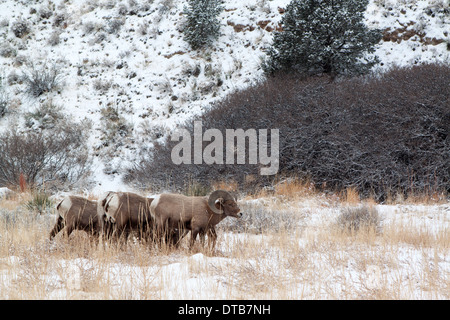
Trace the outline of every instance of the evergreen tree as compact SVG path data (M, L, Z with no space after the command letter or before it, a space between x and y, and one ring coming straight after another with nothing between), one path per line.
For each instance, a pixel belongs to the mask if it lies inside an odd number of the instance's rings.
M283 30L274 34L272 47L268 50L268 57L263 64L264 71L269 74L280 70L290 70L309 75L326 73L332 75L366 74L379 61L378 57L370 54L374 52L374 47L381 39L381 29L369 30L364 21L364 13L368 4L368 0L292 0L287 7L281 21Z
M211 44L219 36L220 24L218 17L218 15L222 12L223 8L220 0L188 0L188 6L184 8L184 13L187 18L185 27L183 31L184 33L184 40L188 42L193 49L198 49Z

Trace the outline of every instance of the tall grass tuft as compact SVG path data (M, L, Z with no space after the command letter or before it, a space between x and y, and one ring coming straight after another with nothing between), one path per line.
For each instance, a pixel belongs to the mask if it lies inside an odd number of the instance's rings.
M44 192L37 192L32 195L32 199L27 202L26 207L31 211L36 211L42 214L44 213L52 207L53 207L53 202L50 200L49 195Z
M182 192L184 195L189 196L204 196L208 195L211 191L211 188L191 179L189 179Z
M381 230L381 218L376 207L367 205L356 207L350 207L344 208L340 215L338 216L337 220L337 224L341 229L343 231L347 231L352 233L358 231L362 229L373 229L378 232L382 231Z

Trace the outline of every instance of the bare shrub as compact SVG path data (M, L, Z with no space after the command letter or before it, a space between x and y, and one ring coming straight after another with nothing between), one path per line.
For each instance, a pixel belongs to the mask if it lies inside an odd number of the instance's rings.
M88 154L86 126L82 124L68 123L63 123L49 131L19 132L16 128L12 128L0 135L0 185L7 185L14 188L18 186L21 175L25 177L27 185L33 188L38 188L43 185L47 188L71 187L90 171L90 158Z
M187 181L186 185L183 190L182 193L187 196L205 196L211 193L213 190L207 186L205 186L195 181Z
M241 233L248 232L246 233L261 234L267 232L293 231L302 228L304 216L295 212L291 209L276 208L278 207L273 205L268 206L261 203L251 201L240 204L239 205L244 215L239 219L225 219L218 227L234 232Z
M336 222L339 228L344 231L351 232L355 232L361 229L373 229L378 232L382 231L381 230L381 218L376 207L372 206L363 205L358 207L348 207L343 209Z
M352 187L362 198L372 197L377 201L385 201L388 195L394 191L406 194L424 192L445 194L450 191L450 164L448 160L450 156L450 114L448 108L450 101L450 67L443 65L425 65L408 68L395 69L383 74L332 81L325 77L301 78L291 75L279 75L268 79L264 82L229 96L214 106L197 120L202 120L203 130L218 129L226 136L226 129L279 129L280 133L279 176L294 176L311 181L318 190L340 191ZM127 181L154 186L166 182L168 174L174 185L179 185L189 177L208 186L214 181L234 179L241 187L249 189L272 185L274 177L258 175L259 166L246 164L240 165L227 164L219 165L173 165L171 158L171 150L178 142L167 141L166 144L157 145L152 152L142 157L128 172ZM245 178L252 175L257 178L250 184L246 184ZM193 137L193 121L185 125Z
M61 76L58 68L56 65L48 66L46 62L40 69L33 64L32 64L28 71L23 74L23 80L27 87L26 91L29 96L36 98L43 94L52 90L59 87L61 83Z

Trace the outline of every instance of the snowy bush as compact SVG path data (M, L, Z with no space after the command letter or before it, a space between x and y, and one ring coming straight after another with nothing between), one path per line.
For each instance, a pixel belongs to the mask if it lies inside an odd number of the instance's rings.
M48 66L45 62L41 68L36 67L33 63L30 68L24 73L22 78L26 85L26 93L30 96L36 98L43 94L52 90L59 87L61 83L61 78L58 67L55 65Z
M14 57L17 55L17 50L8 43L3 43L0 47L0 56L7 58Z
M169 12L174 6L174 0L161 0L159 6L158 11L161 16Z
M83 23L83 30L84 34L90 34L96 32L97 32L102 29L102 26L98 24L96 24L92 21L88 21Z
M186 16L186 22L183 31L185 41L195 50L211 44L219 35L220 23L218 16L223 10L220 0L188 0L188 6L184 8L184 13Z
M120 18L112 18L114 19L110 19L107 24L106 31L110 34L117 34L121 28L125 23L125 20Z
M5 90L5 88L0 84L0 118L1 118L6 114L9 103L9 96ZM2 80L0 77L0 81Z
M16 37L21 38L28 34L30 31L30 27L29 23L25 20L21 19L18 20L12 23L11 28L11 30Z
M109 81L100 79L97 79L93 81L93 88L103 94L107 92L111 87L112 86L112 82L110 79Z
M9 103L9 99L6 93L4 93L4 91L0 89L0 118L1 118L6 114L8 105Z
M60 31L57 31L53 32L47 42L50 46L55 46L59 44L60 42L60 36L61 32Z
M53 14L53 12L51 8L49 7L43 6L39 9L38 14L39 18L42 19L49 19Z
M62 27L67 26L67 22L68 14L64 12L62 13L57 13L54 17L53 21L53 25L56 27Z
M268 58L263 64L263 68L268 74L281 70L296 71L308 75L320 74L324 73L333 75L365 74L380 60L375 56L369 56L365 53L374 53L374 47L381 39L381 30L369 30L364 21L364 14L369 0L354 0L336 1L324 0L320 1L298 0L292 0L287 7L281 21L284 31L274 33L272 46L268 52Z
M24 114L25 122L26 127L31 128L35 130L46 130L55 128L59 122L63 120L64 116L62 112L62 107L54 105L51 101L48 101L38 106L34 111L28 112Z
M100 110L101 116L101 128L100 130L102 134L101 138L103 147L112 146L111 152L117 152L117 147L125 144L124 139L130 135L132 131L132 127L125 119L121 114L118 107L108 106Z

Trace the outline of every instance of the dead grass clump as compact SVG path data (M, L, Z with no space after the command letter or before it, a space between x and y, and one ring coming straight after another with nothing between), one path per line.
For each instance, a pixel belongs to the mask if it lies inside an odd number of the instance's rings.
M211 191L211 189L207 186L205 186L200 183L199 182L190 180L184 188L182 192L184 195L189 196L204 196L208 195Z
M450 240L450 232L446 227L434 232L422 226L418 226L411 223L400 222L384 227L383 238L386 243L395 244L402 243L410 245L417 248L441 248L446 251L449 248Z
M345 202L351 204L357 204L361 201L360 196L356 188L352 187L347 187L342 193L342 198L344 201Z
M254 234L273 233L277 233L287 231L294 231L302 227L302 221L304 217L291 209L277 208L276 205L266 205L252 201L240 204L241 212L243 212L242 218L238 219L227 219L221 222L221 223L218 227L234 232L241 233L245 232Z
M310 196L315 195L316 191L314 184L309 181L300 179L296 177L288 178L276 184L274 188L275 195L285 196L289 199L293 199L301 197Z
M229 181L225 181L221 180L222 181L214 182L212 185L215 191L216 190L223 190L231 192L235 192L238 191L238 184L237 182L233 180Z
M53 203L50 199L49 195L44 192L40 191L42 192L36 192L32 195L32 199L27 202L26 207L31 211L36 211L42 214L47 211L53 209L54 204Z
M374 206L363 205L358 207L350 208L344 208L342 212L337 219L337 224L341 230L346 231L353 233L362 229L374 229L378 232L382 231L381 230L381 218L377 210Z

